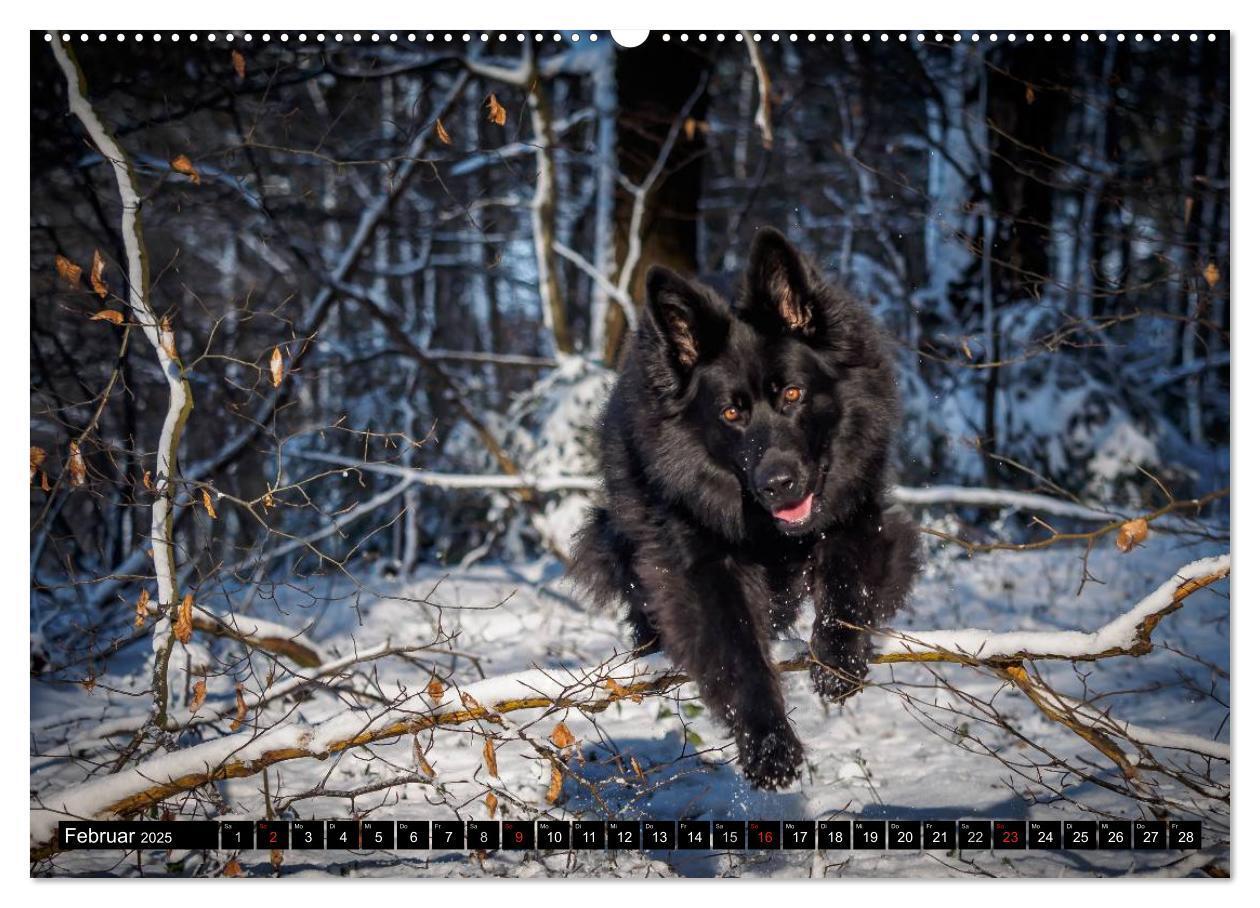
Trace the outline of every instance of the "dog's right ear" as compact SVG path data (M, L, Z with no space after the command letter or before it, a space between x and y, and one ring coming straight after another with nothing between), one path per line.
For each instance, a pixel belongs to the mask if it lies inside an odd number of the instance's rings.
M710 294L671 270L661 266L652 266L646 276L647 308L655 336L665 346L675 367L684 373L691 370L706 352L716 348L724 339L730 321L715 304Z
M763 228L757 233L751 248L745 283L753 311L771 319L778 329L808 337L813 336L819 329L819 315L813 293L813 279L811 266L782 233L772 228Z

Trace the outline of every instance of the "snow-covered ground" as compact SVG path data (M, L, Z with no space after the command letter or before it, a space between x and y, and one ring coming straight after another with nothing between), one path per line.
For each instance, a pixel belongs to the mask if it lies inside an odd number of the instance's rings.
M1151 818L1123 789L1117 769L1071 731L1045 718L1020 691L977 669L954 665L873 667L871 687L840 709L825 707L811 692L806 672L784 674L786 695L809 761L801 782L787 792L751 791L733 763L734 748L687 684L668 696L618 701L602 713L520 711L509 717L518 729L543 742L561 718L581 745L557 804L547 803L551 766L512 731L496 752L498 779L488 775L477 723L421 735L435 778L347 798L315 796L292 801L288 818L340 818L350 813L374 819L486 819L486 793L496 792L498 817L711 819L978 818L1011 819ZM254 603L255 617L302 628L330 659L390 641L401 644L431 640L437 622L456 639L433 667L461 684L536 667L564 670L599 664L626 644L614 615L592 612L572 594L555 561L511 566L478 566L458 571L429 570L409 580L369 582L370 592L325 581ZM1063 876L1155 873L1183 858L1179 852L1046 851L981 853L813 852L600 852L528 853L288 851L281 872L293 876L867 876ZM1091 581L1081 588L1083 549L1062 546L1030 553L999 552L967 558L956 549L936 548L899 629L1094 630L1118 616L1189 561L1224 552L1222 543L1192 543L1154 533L1145 545L1126 555L1100 544L1087 559ZM1155 650L1144 657L1041 664L1044 678L1063 694L1092 699L1093 706L1142 727L1229 741L1229 616L1227 583L1196 593L1154 631ZM78 685L32 685L32 790L41 796L111 770L114 754L65 759L66 741L100 737L106 721L143 711L145 700L126 693L148 689L142 646L129 659L118 658L90 692ZM327 791L355 790L417 769L413 740L404 738L318 760L296 759L272 767L265 778L273 804L322 784ZM1228 868L1228 813L1165 776L1150 775L1145 782L1182 808L1170 817L1205 818L1205 852L1188 860ZM362 667L385 698L422 690L430 679L427 652L375 661ZM262 775L217 784L218 818L260 818L265 814ZM349 695L326 686L301 699L272 704L267 716L316 722L349 710ZM82 852L57 856L36 872L139 874L134 856ZM228 856L151 853L142 862L145 875L213 874ZM1007 765L1050 764L1049 753L1090 770L1099 785L1051 768L1021 773ZM987 727L965 697L987 704L1020 734ZM251 851L238 858L246 874L271 873L268 852ZM235 677L253 691L268 671L266 661L254 656L252 676L238 663ZM1202 771L1202 758L1157 747L1160 759ZM167 802L174 813L204 811L209 797ZM231 677L211 677L210 698L235 696ZM1229 763L1213 760L1212 782L1229 786ZM201 728L207 738L227 731L227 721ZM1180 875L1194 869L1183 864L1166 871Z

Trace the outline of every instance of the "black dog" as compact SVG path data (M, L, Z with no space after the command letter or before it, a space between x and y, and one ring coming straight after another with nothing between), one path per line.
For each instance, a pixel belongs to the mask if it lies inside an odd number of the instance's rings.
M626 602L637 648L660 648L697 681L703 701L733 728L743 771L754 786L777 789L797 778L802 756L767 649L772 632L792 624L803 598L815 600L812 681L820 696L837 703L857 690L867 671L870 637L854 628L882 625L902 603L917 569L916 530L903 515L885 510L886 466L898 412L893 367L882 332L865 306L831 288L780 233L766 228L755 239L740 295L733 306L710 289L657 266L647 273L647 309L602 419L601 454L606 504L592 511L576 542L574 574L597 600Z

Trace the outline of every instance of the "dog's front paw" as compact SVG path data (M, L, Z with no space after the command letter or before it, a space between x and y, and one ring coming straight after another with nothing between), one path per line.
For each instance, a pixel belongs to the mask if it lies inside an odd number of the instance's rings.
M814 689L823 700L834 703L841 703L861 689L866 671L864 662L856 672L850 668L836 667L816 663L811 666L810 673Z
M737 736L740 764L745 776L754 788L770 790L786 788L798 778L803 760L803 747L786 720L780 725L764 732L742 731Z
M854 635L837 638L816 634L811 641L811 650L815 660L809 669L814 689L825 702L841 703L860 690L868 671L868 661L870 654L870 643L864 636Z

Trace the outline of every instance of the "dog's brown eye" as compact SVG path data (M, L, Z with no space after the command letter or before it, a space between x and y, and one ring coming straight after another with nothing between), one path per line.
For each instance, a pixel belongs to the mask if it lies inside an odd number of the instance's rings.
M796 386L789 386L783 390L783 399L789 403L794 403L798 402L802 399L803 395L802 389Z
M729 406L723 410L721 414L723 419L728 422L735 422L739 420L741 414L739 409L733 406Z

